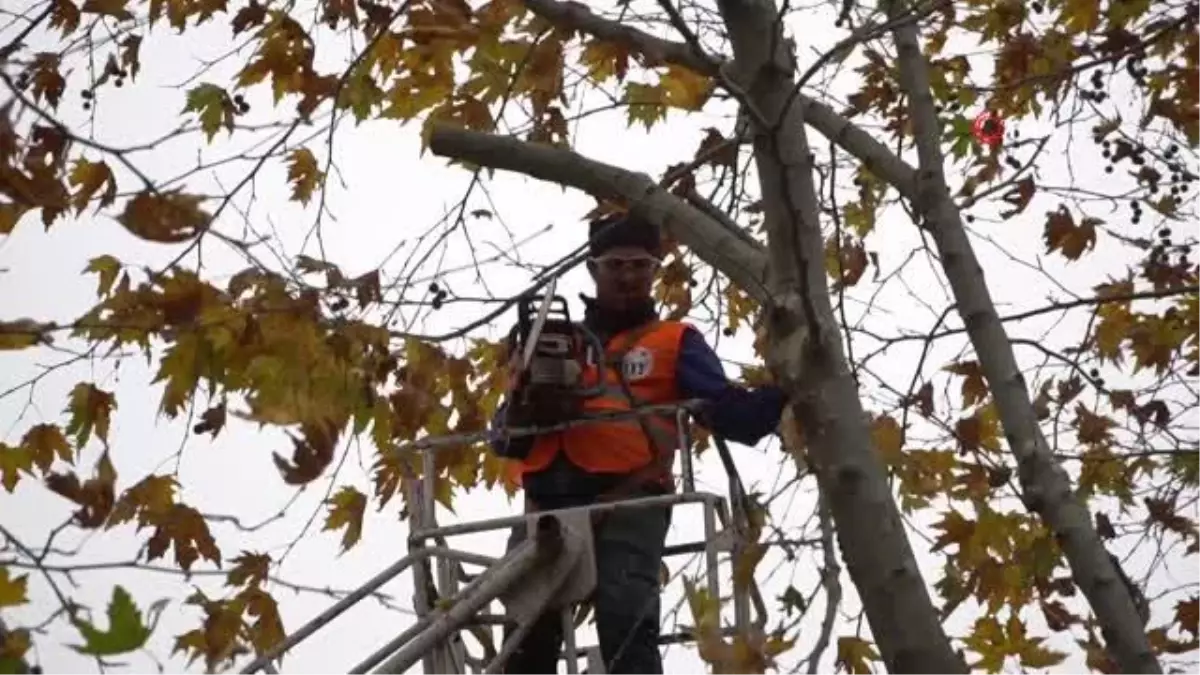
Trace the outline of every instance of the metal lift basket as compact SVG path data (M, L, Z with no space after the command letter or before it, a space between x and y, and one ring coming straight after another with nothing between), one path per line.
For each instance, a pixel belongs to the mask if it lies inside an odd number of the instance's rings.
M438 526L435 519L434 485L436 444L417 444L403 451L422 453L422 477L404 481L410 507L409 553L385 569L244 667L241 673L277 673L276 664L285 653L399 575L412 569L416 622L347 671L351 673L405 673L420 661L424 673L501 673L505 663L539 615L548 610L558 610L562 615L564 644L560 657L569 673L578 673L581 659L589 674L606 673L598 646L580 647L576 642L574 611L591 594L596 578L591 519L596 512L657 507L699 506L703 520L704 540L666 547L665 556L703 553L704 578L710 597L721 598L720 562L728 562L746 542L743 538L747 523L743 488L723 442L718 447L729 481L729 497L696 491L688 440L689 412L695 409L697 401L668 406L649 406L633 411L636 416L674 411L683 450L678 455L683 489L675 494L627 499L579 507ZM508 528L524 523L531 536L501 558L453 548L446 542L456 536ZM733 588L733 623L723 631L727 636L766 623L766 611L756 584L743 589ZM468 653L462 632L486 630L500 649L482 649L482 657ZM690 634L662 634L659 645L693 642ZM497 629L507 624L515 627L506 641L495 640ZM431 591L444 600L432 602ZM483 569L469 574L468 567Z

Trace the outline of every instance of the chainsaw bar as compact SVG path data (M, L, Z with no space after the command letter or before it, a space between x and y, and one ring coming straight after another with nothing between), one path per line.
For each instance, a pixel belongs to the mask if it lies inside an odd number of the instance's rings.
M522 372L526 371L529 366L540 335L548 317L550 307L555 297L555 293L558 277L552 276L543 294L537 315L526 338L520 366Z

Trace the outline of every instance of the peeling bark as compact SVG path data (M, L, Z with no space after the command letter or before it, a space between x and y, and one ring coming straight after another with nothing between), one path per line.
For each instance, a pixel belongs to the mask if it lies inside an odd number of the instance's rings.
M1017 461L1024 502L1029 510L1038 514L1053 532L1070 565L1076 583L1087 598L1100 623L1110 653L1123 672L1160 673L1162 669L1153 652L1136 605L1096 531L1085 504L1074 493L1068 475L1056 461L1038 423L1028 389L963 224L960 211L954 203L946 182L939 126L931 92L927 63L919 44L916 25L897 25L892 34L897 47L900 84L907 94L920 165L915 203L935 241L961 317L991 389L1009 446ZM889 11L894 17L902 12L903 2L889 2Z

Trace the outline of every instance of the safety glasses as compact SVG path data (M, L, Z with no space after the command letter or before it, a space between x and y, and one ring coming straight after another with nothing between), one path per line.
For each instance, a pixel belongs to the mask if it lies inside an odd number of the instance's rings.
M651 256L622 257L609 255L591 259L599 268L608 273L616 273L628 270L635 273L644 274L652 272L660 265L660 260Z

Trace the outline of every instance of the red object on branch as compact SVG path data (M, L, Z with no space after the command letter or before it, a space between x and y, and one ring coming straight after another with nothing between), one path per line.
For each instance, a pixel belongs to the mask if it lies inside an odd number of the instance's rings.
M994 147L999 145L1003 141L1005 129L1004 121L1001 117L989 111L984 111L976 117L972 126L972 134L981 143Z

